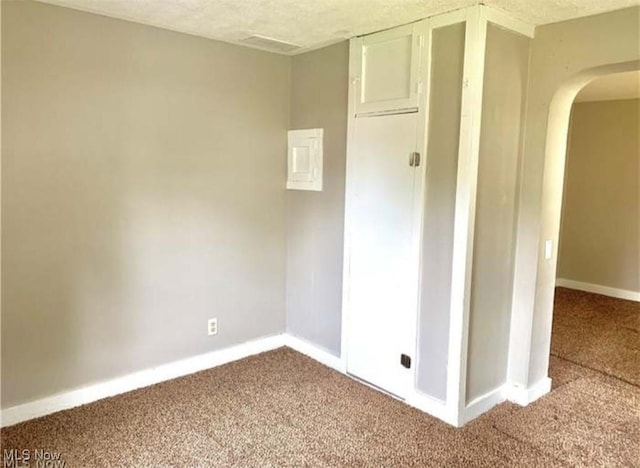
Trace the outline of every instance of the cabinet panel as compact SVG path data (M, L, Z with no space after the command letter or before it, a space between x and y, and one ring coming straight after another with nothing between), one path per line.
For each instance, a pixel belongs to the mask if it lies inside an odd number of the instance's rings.
M419 26L413 24L355 39L352 51L352 60L355 65L356 97L356 113L360 114L418 107L419 89L419 77L420 47L424 39L418 34Z

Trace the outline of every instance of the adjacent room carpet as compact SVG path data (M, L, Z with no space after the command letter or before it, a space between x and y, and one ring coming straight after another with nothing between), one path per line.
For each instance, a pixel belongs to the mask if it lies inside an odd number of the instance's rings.
M285 348L21 424L0 431L2 449L46 449L59 452L70 467L117 466L156 467L163 466L318 467L541 466L640 466L640 389L638 385L638 339L640 304L558 289L550 372L555 386L550 394L525 408L506 402L461 429L453 428L425 414L323 366L296 352Z
M636 386L640 386L640 303L595 294L562 288L556 288L551 354L575 363L618 378Z

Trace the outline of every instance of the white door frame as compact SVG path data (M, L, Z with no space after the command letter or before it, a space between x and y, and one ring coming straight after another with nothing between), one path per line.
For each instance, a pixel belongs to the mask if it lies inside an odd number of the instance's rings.
M426 163L425 156L427 144L426 140L427 118L428 113L427 104L428 86L423 86L419 84L424 78L429 76L429 55L425 56L427 35L429 28L429 20L423 20L412 25L414 32L418 37L418 46L419 60L415 67L418 72L416 83L420 92L418 98L418 133L416 146L422 157L422 161L416 170L416 182L414 188L414 197L412 237L412 249L415 260L415 275L417 279L412 293L416 298L416 320L412 327L410 340L413 344L409 350L412 361L409 380L415 386L417 322L419 306L419 279L422 227L425 171ZM345 368L347 364L348 334L351 311L349 301L350 279L351 237L352 227L349 215L351 206L354 198L353 188L348 182L354 171L354 163L353 158L348 156L355 154L354 133L358 95L361 83L357 75L360 62L359 51L361 39L357 38L350 41L349 84L347 154L345 205L345 225L343 268L343 293L342 308L343 312L341 342L341 359ZM412 389L411 388L398 397L407 398ZM385 109L380 109L380 113L384 114Z

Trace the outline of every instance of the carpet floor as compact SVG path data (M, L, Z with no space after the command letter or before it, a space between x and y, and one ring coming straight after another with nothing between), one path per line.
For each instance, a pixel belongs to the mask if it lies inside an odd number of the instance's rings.
M137 467L191 466L286 467L401 467L486 466L490 467L613 466L640 466L640 389L638 385L638 336L639 304L558 289L550 371L553 382L553 392L525 408L505 402L461 429L453 428L394 399L373 390L286 347L209 370L6 428L0 431L1 449L44 449L59 452L68 467L132 466Z

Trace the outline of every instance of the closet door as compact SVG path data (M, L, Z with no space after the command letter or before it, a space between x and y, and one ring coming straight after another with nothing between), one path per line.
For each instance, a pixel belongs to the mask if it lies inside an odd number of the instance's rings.
M414 187L418 173L415 164L410 164L412 155L416 150L418 135L418 113L407 113L393 115L355 118L349 181L351 195L347 215L349 219L349 277L347 333L347 371L353 375L398 396L403 396L412 384L411 371L401 365L401 354L414 355L417 306L415 292L417 281L415 266L417 261L412 241L415 217L414 208Z
M419 78L419 64L422 36L418 34L419 25L411 24L355 39L351 58L356 99L355 110L357 114L362 114L418 107L420 87Z

